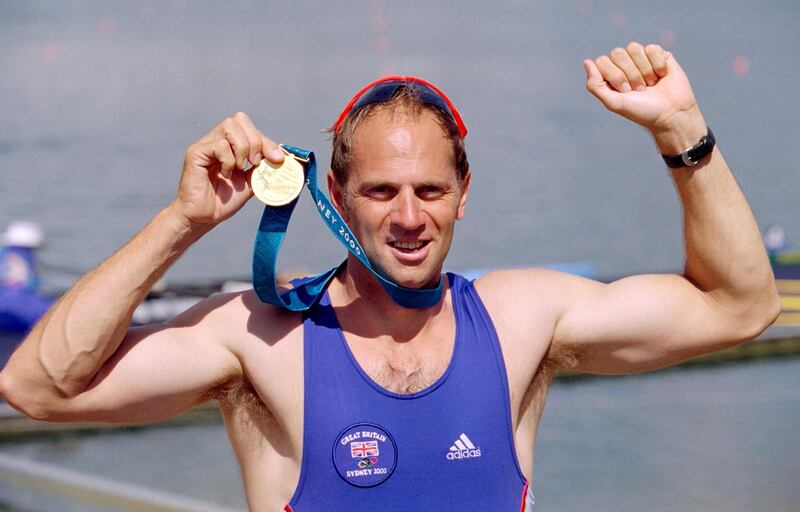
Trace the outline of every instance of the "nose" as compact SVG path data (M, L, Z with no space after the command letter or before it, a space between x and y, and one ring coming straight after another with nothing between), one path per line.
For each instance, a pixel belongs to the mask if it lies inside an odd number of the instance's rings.
M425 225L424 214L420 200L412 190L403 190L393 199L395 199L390 218L392 224L407 230L413 230Z

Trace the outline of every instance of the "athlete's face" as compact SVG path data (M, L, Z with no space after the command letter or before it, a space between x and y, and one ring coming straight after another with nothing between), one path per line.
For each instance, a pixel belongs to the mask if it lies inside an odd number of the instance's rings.
M382 109L361 122L353 134L351 160L347 182L343 185L337 184L329 172L329 185L335 204L362 245L372 264L380 269L383 274L402 286L416 288L436 284L451 243L455 221L463 217L469 182L469 174L460 184L457 178L453 151L443 130L429 111L423 110L415 116L400 108L395 110Z

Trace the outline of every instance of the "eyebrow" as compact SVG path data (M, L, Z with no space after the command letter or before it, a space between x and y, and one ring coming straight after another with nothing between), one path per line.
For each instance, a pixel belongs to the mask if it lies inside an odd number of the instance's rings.
M367 189L379 186L389 186L397 188L397 183L389 179L372 179L364 181L360 184L359 189ZM428 179L415 184L414 183L414 188L427 187L433 187L445 189L451 188L451 184L446 180Z

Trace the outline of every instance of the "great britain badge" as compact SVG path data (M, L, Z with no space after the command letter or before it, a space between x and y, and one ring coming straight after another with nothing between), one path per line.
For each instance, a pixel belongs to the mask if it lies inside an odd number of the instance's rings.
M369 423L358 423L343 430L337 437L333 447L333 462L337 472L349 484L359 487L372 487L380 484L390 477L394 470L397 460L397 450L395 442L391 435L383 428L377 425Z

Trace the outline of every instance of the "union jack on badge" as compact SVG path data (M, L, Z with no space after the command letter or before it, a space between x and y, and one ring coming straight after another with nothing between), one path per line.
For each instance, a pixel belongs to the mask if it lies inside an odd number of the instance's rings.
M356 458L375 457L379 456L378 441L367 441L365 442L351 442L350 445L352 458Z
M349 484L361 488L373 487L381 484L393 474L397 461L397 446L395 441L386 429L373 423L362 422L354 424L341 431L334 441L333 448L333 466L340 477Z

